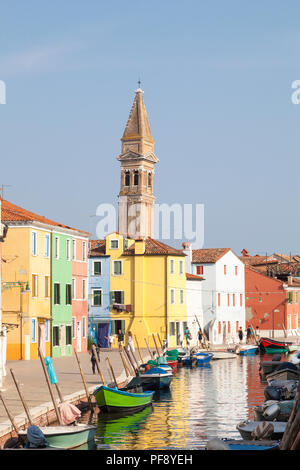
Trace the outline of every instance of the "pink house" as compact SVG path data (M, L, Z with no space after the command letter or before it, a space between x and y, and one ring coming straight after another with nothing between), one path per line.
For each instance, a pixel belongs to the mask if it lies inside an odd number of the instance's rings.
M88 343L88 245L89 241L88 237L73 237L72 242L72 320L73 342L73 347L78 352L86 352Z

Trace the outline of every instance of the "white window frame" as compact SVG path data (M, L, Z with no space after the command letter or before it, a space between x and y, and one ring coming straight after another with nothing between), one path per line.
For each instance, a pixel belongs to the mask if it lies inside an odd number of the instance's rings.
M92 291L92 306L95 307L102 307L103 305L103 289L99 288L93 288ZM101 301L100 305L95 305L94 302L94 292L96 291L100 291L101 293Z
M170 274L174 274L175 272L175 261L174 259L170 259Z
M184 289L180 289L180 304L184 304Z
M31 343L33 344L37 343L37 318L33 318L35 317L31 318ZM33 337L33 321L34 323L34 340Z
M72 300L75 300L76 298L76 279L74 278L72 278Z
M86 300L87 294L87 281L86 279L82 279L82 300Z
M176 289L172 288L170 290L170 304L173 305L175 304L175 290ZM173 300L172 302L172 298L173 296Z
M67 261L70 261L71 259L71 241L72 240L68 239L66 241L66 253Z
M44 250L45 252L45 257L48 258L50 257L50 234L46 234L45 237L45 248L44 246L45 250ZM47 253L47 249L48 247L48 251Z
M76 260L76 240L74 239L72 239L72 260Z
M87 331L85 330L87 330L86 327L86 317L82 317L82 338L86 338Z
M184 273L184 264L183 260L179 260L179 271L180 275L183 275Z
M32 232L32 237L31 241L32 245L31 248L31 252L33 256L37 256L37 233L34 229Z
M119 240L117 239L111 239L110 242L110 248L111 250L115 250L119 249ZM116 241L118 246L116 247L112 247L112 242L113 242Z
M123 261L121 260L113 260L113 276L121 276L123 273ZM121 270L120 274L116 274L115 271L115 263L121 263Z
M60 240L58 236L55 236L54 244L55 248L55 259L59 259L60 245Z
M86 243L84 240L82 243L82 261L86 261L87 258L86 253Z

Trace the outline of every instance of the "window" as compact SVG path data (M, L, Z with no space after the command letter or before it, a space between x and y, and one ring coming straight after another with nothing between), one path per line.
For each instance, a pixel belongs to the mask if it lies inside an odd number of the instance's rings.
M50 276L45 276L45 298L46 298L50 297Z
M54 326L53 329L53 346L59 346L59 328L58 326Z
M118 249L119 247L119 240L110 240L110 248L113 249Z
M235 306L235 294L233 294L233 306Z
M151 189L152 183L152 176L151 172L148 172L148 187L150 187Z
M125 172L125 186L130 186L130 172L131 171L127 170Z
M218 325L218 332L220 336L221 333L221 323L219 320Z
M48 342L49 340L49 320L45 320L45 341Z
M102 290L100 289L93 289L92 305L95 306L102 306Z
M240 294L240 306L243 306L243 294Z
M76 297L76 286L75 279L72 279L72 299L74 300Z
M55 305L59 305L60 303L60 284L58 283L54 283L54 303Z
M45 236L45 257L49 257L50 255L50 236L51 235L47 234Z
M184 304L184 291L182 288L180 291L180 303L183 304Z
M72 259L75 260L76 258L76 240L73 239L72 242Z
M236 332L238 332L239 328L239 323L240 322L236 321Z
M82 337L86 337L86 319L84 316L82 319Z
M203 273L203 266L196 266L196 274L198 275L202 275Z
M83 242L82 246L83 250L82 255L82 260L85 261L86 261L86 242Z
M31 325L32 325L31 331L31 335L32 343L35 343L36 341L36 319L32 319Z
M221 304L221 295L222 294L218 293L218 306L222 305Z
M298 303L298 292L295 292L295 303ZM296 326L296 328L297 328L297 327Z
M228 332L229 334L231 330L231 326L229 321L228 323Z
M36 256L37 254L37 233L33 231L32 232L32 255Z
M138 186L139 182L139 172L138 170L134 170L134 186Z
M32 297L38 297L38 276L34 274L32 276Z
M72 345L72 326L70 325L66 325L66 345Z
M102 262L100 261L94 261L93 266L93 274L96 275L101 275L102 273Z
M237 277L238 273L238 266L235 266L235 274Z
M86 281L84 278L82 281L82 298L83 300L86 299Z
M227 301L229 307L230 305L230 294L227 294Z
M111 294L111 304L117 303L118 304L124 304L124 291L112 291Z
M69 238L67 241L66 239L66 244L67 260L70 261L71 259L71 246Z
M118 334L118 333L120 329L122 333L125 333L125 320L113 320L111 323L111 335Z
M113 261L113 274L116 275L121 275L122 273L122 261Z
M224 266L224 275L228 274L227 273L227 268L225 264Z
M291 291L289 292L288 293L288 303L292 303L293 301L293 292Z
M76 321L75 317L72 317L72 337L75 338L76 336Z
M169 325L169 335L171 336L175 336L175 322L170 322Z
M55 237L55 258L58 259L59 259L59 238L57 237Z
M183 262L181 259L179 262L179 271L181 275L184 274L183 263Z
M173 274L174 274L174 260L171 259L170 262L170 273Z
M72 303L72 285L70 284L66 284L66 305L71 305Z
M174 289L170 289L170 303L173 304L175 303L175 291Z

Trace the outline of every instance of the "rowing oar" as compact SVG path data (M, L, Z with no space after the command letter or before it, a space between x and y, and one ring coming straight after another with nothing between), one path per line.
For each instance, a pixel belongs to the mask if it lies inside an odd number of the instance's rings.
M133 369L136 376L138 375L138 372L133 363L129 354L129 353L125 347L124 349L125 353Z
M153 355L149 347L149 345L146 338L143 339L145 340L147 347L148 351L150 355L150 359L153 358Z
M110 360L107 356L106 358L107 363L108 362L113 378L115 383L116 388L118 389L118 386L117 381L115 376L114 371L111 364Z
M77 352L74 348L74 353L77 361L81 376L84 386L86 394L91 411L95 411L93 409L93 405L91 400L91 396L90 396L85 378L77 353Z
M126 375L127 379L130 375L129 372L127 368L127 366L125 360L121 351L119 351L119 352L123 365Z
M57 417L58 421L60 425L63 425L60 413L52 390L51 385L46 368L43 355L39 347L38 350L38 351L42 366L46 380L51 397Z
M11 374L16 387L18 393L24 408L26 414L30 425L33 425L33 422L27 405L22 394L18 383L15 377L12 369L10 369Z
M19 435L18 428L15 422L14 418L10 412L7 406L6 400L4 398L1 392L0 393L0 398L2 402L6 412L13 427L18 437L18 438L24 447L25 441L22 436Z
M159 351L158 348L155 337L154 333L152 333L153 341L154 339L155 346L157 353L158 357L160 357Z
M106 383L104 377L100 368L100 365L98 359L96 348L94 344L92 346L92 350L93 350L96 363L96 364L98 371L99 374L102 382L105 387L106 385Z
M142 364L143 362L144 364L143 356L142 358L141 352L139 346L138 340L137 339L135 334L135 338L137 346L137 347Z
M128 352L131 353L132 356L137 366L138 369L140 367L140 365L137 360L135 356L131 346L128 347Z
M157 334L160 344L162 352L163 353L164 353L164 349L163 346L159 333L157 333Z

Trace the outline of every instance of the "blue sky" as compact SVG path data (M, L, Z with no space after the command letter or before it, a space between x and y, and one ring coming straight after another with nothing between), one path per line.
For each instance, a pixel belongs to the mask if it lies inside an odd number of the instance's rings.
M3 196L15 203L65 224L94 232L97 219L91 217L100 203L116 203L119 190L119 163L115 158L120 152L122 136L140 76L159 162L156 167L155 192L158 203L205 204L205 247L230 247L238 253L245 247L252 253L300 252L299 197L299 159L300 107L291 103L292 82L300 78L300 5L298 1L209 1L192 0L136 1L33 1L9 0L0 3L0 80L6 81L7 105L0 105L0 124L1 184L8 185Z

